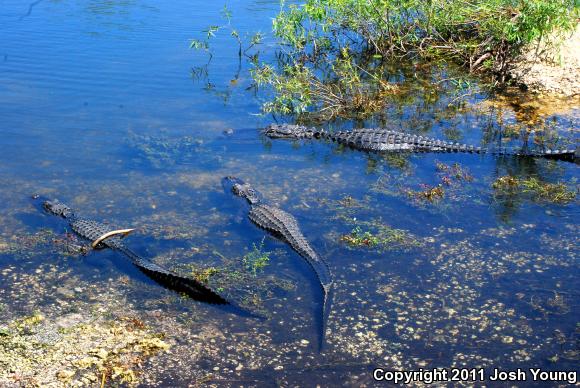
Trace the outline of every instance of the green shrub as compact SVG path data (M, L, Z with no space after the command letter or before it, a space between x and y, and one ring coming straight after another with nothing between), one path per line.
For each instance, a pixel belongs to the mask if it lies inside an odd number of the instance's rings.
M257 272L261 271L269 264L270 258L270 252L264 250L264 240L263 238L259 245L253 244L252 250L243 257L242 260L244 266L248 271L252 272L254 276L257 275Z
M209 26L204 32L203 38L191 40L191 48L206 51L212 57L211 39L217 34L227 30L239 47L238 58L246 57L254 66L252 74L257 86L271 86L274 96L263 105L264 111L311 116L315 119L326 120L337 117L358 118L380 111L389 103L389 98L402 93L398 85L387 80L395 73L389 70L389 64L398 64L397 70L401 70L400 62L418 59L456 64L465 68L469 73L482 75L489 86L504 86L509 80L509 75L517 58L530 43L542 40L544 47L550 47L550 39L555 39L576 28L580 14L577 0L376 0L306 0L305 4L286 4L282 1L281 11L273 20L273 31L281 46L276 55L276 63L260 63L258 47L264 38L261 33L242 37L231 25L232 14L226 6L221 13L227 24ZM451 81L459 89L471 86L463 76ZM192 72L194 78L207 71L207 65Z
M274 88L275 98L264 106L265 110L286 113L303 113L310 110L322 114L323 119L348 115L353 112L371 113L384 107L373 102L385 100L383 96L396 87L384 81L384 68L376 64L395 59L414 57L449 60L467 68L472 73L481 73L489 76L493 85L502 85L506 82L513 63L525 45L574 29L577 24L578 8L573 0L488 0L473 2L462 0L434 0L428 1L406 0L307 0L305 4L284 6L273 22L274 33L285 48L279 66L264 65L254 70L254 77L259 85L269 84Z

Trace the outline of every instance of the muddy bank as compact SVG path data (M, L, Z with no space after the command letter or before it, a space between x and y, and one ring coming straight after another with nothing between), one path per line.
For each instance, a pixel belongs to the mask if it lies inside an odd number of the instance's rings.
M552 48L544 41L531 45L524 53L511 74L519 83L524 85L531 91L541 93L551 93L567 97L580 96L580 27L577 27L574 33L565 35L559 44Z

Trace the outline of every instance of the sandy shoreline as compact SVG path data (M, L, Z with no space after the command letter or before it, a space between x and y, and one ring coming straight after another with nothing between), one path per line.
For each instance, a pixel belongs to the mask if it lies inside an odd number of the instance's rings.
M555 94L564 97L580 96L580 27L577 26L575 32L564 37L563 41L555 48L547 49L545 43L541 42L533 45L522 55L521 59L512 73L512 76L521 84L525 85L529 91L534 92Z

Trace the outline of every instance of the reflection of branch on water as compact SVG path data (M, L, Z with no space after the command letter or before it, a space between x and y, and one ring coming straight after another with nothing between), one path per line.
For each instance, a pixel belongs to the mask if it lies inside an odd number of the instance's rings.
M515 150L528 151L545 151L548 149L566 148L571 145L574 145L574 141L561 136L558 131L558 122L554 119L531 123L518 121L512 122L504 122L505 111L500 108L491 108L489 111L489 119L488 123L483 130L482 145L488 145L493 147L497 151L504 150L517 151ZM510 144L516 140L518 144Z
M240 52L237 69L233 77L230 81L228 87L221 89L216 88L216 85L210 81L209 67L212 58L211 56L206 64L194 67L191 68L191 77L194 82L204 82L205 84L203 90L210 92L223 99L224 103L227 103L231 97L232 93L231 86L237 85L241 73L242 65L241 61L242 59L242 53Z
M533 291L544 292L567 295L573 296L580 297L580 293L568 292L560 290L557 291L552 289L548 289L542 288L533 287L529 289L529 291Z
M231 86L236 86L239 80L242 68L242 58L245 57L252 65L257 66L260 54L259 50L250 55L249 51L261 44L263 37L260 31L252 36L249 42L244 49L244 41L237 30L232 27L231 22L232 13L225 5L222 11L222 16L227 20L227 24L219 26L217 25L210 26L205 30L206 36L204 39L194 39L191 41L190 48L204 51L209 55L209 59L205 65L193 67L191 73L194 82L203 81L205 82L204 90L209 91L221 98L227 103L230 98L232 93ZM230 79L228 85L221 90L216 88L215 84L210 81L209 76L209 66L213 57L212 46L209 41L220 31L225 29L230 31L230 36L235 39L238 46L237 56L238 58L237 69L232 79Z
M23 15L19 18L19 21L21 21L25 18L31 15L31 14L33 7L37 5L43 1L44 0L37 0L29 4L29 7L27 13Z
M562 295L554 291L554 298L548 298L544 300L534 295L530 296L530 301L527 303L534 309L541 313L546 317L549 315L564 315L569 313L571 309Z

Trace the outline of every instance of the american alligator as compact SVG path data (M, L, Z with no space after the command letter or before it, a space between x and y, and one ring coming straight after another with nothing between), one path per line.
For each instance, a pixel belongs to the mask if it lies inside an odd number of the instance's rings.
M310 266L316 275L323 294L322 313L322 321L321 346L323 344L326 328L326 317L328 316L330 305L330 295L333 282L330 269L326 261L317 254L303 235L296 219L290 214L276 207L262 202L261 195L248 184L238 178L232 177L226 177L224 180L224 186L230 189L234 194L247 200L250 205L249 218L255 225L269 232L274 236L289 244L291 248L299 254Z
M114 233L109 226L95 221L82 218L76 216L71 208L57 200L45 200L42 204L44 209L51 214L63 217L67 220L72 230L81 237L94 243L97 242L96 247L107 247L118 251L124 254L141 272L161 285L171 290L183 293L196 300L213 304L222 305L229 305L228 301L204 285L193 279L181 276L139 256L124 245L118 233ZM102 238L109 233L110 237Z
M525 157L540 157L571 161L577 161L580 157L578 151L570 149L545 150L539 151L515 150L502 150L490 151L470 145L443 141L433 138L380 128L370 129L363 128L346 131L329 132L323 129L312 128L298 125L282 124L272 124L263 130L264 135L273 139L327 139L361 151L384 152L438 152L442 153L449 152L475 153L480 154L488 153L500 155L509 155Z

